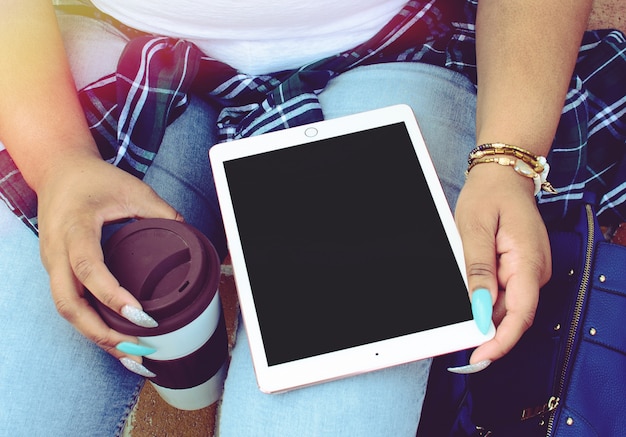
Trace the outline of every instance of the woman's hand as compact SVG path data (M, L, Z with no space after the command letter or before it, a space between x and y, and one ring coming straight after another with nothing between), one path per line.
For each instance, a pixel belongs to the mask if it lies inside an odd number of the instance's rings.
M476 119L476 145L499 142L520 147L538 156L547 156L552 144L576 61L583 33L587 25L592 2L588 0L578 2L529 0L485 0L478 3L476 23L477 106ZM473 168L460 195L455 213L465 252L470 294L479 289L487 289L494 303L493 318L497 328L495 338L477 348L470 359L471 363L484 365L501 357L510 350L533 322L540 288L551 276L551 257L548 236L533 195L533 182L509 168L486 162Z
M551 254L547 232L543 221L538 211L533 193L534 187L533 181L518 174L511 168L489 163L476 166L472 169L462 190L456 207L455 218L463 242L470 294L479 289L487 289L493 301L493 319L497 328L495 337L477 348L471 356L470 364L481 363L485 365L509 352L532 323L538 302L539 290L548 280L551 274Z
M120 343L137 343L137 339L117 332L107 326L91 306L85 296L85 287L98 299L117 313L142 326L154 326L154 321L141 310L141 305L127 290L123 289L105 265L101 245L101 231L104 224L130 218L157 217L182 220L181 216L147 185L137 178L104 161L92 153L83 153L63 157L46 175L38 190L40 243L40 250L43 263L49 273L52 295L59 313L73 325L78 331L117 358L127 357L125 353L115 348Z

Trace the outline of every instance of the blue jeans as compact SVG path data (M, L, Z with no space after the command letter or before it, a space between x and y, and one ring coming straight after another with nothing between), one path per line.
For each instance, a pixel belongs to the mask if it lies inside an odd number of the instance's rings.
M49 292L48 277L39 260L37 238L0 203L0 399L0 435L112 436L120 432L142 386L143 379L127 371L113 358L85 339L57 314ZM240 329L233 352L219 419L219 431L222 436L272 435L283 436L415 436L430 364L426 360L277 395L265 395L256 388L244 329ZM467 154L474 146L475 92L469 81L457 73L429 65L395 63L357 68L334 79L319 97L326 117L331 118L397 103L407 103L414 109L450 204L453 208L463 180ZM181 212L189 222L206 233L222 254L227 253L206 152L215 139L212 128L217 108L193 97L189 109L168 128L161 150L145 179L163 197ZM115 29L87 18L61 16L60 20L77 85L81 86L113 70L125 40Z

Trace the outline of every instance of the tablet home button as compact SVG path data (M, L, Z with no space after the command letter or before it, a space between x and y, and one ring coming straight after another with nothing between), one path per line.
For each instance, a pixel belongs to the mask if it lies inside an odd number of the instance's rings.
M314 137L318 134L318 130L317 129L313 127L309 127L304 132L307 137Z

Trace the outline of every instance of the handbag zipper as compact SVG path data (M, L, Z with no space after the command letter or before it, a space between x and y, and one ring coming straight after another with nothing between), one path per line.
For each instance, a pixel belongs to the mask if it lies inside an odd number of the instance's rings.
M557 395L557 402L561 399L565 386L565 381L573 350L575 338L582 313L582 309L590 278L590 274L594 243L594 238L595 230L593 212L590 204L585 205L588 228L584 265L583 273L574 308L574 314L568 334L566 345L564 361L560 371ZM546 437L550 437L553 431L554 421L556 415L554 411L550 415L548 424Z

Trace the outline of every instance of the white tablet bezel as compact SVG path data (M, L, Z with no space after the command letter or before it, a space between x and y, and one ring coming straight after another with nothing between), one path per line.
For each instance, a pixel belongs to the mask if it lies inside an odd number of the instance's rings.
M396 105L375 110L269 133L213 146L210 151L210 159L230 253L241 310L249 341L254 367L259 388L265 393L275 393L414 361L476 346L492 338L496 332L493 324L486 335L482 334L472 320L325 354L273 366L268 365L244 255L225 170L224 163L230 160L343 135L353 132L403 122L407 129L456 260L458 268L467 288L467 282L461 240L441 186L414 115L410 107L406 105Z

